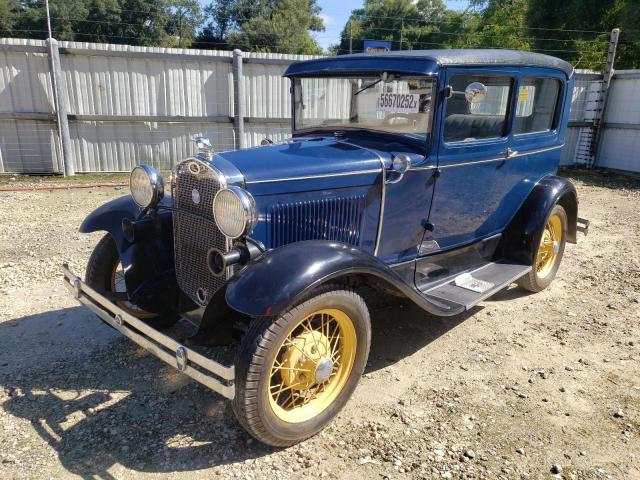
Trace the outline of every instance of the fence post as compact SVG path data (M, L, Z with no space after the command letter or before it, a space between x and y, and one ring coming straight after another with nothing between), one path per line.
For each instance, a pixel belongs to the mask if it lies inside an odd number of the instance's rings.
M620 32L620 28L615 28L611 31L605 67L603 75L603 88L599 106L595 121L595 126L596 130L594 143L592 147L592 154L590 168L597 166L599 154L601 150L601 143L605 128L604 121L607 107L609 90L614 72L614 63Z
M241 50L235 49L233 52L233 68L232 68L234 88L234 123L235 143L234 147L237 149L241 149L245 147L244 130L245 104L245 97L243 77L243 54Z
M47 42L49 49L49 65L52 82L54 102L59 136L61 142L63 161L63 172L65 176L71 176L75 175L75 168L73 159L66 107L66 93L63 81L59 54L58 43L54 38L48 38Z

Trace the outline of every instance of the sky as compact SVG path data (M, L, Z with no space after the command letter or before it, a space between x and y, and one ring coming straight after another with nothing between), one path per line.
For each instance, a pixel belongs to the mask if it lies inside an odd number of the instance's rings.
M362 1L351 2L344 0L318 0L317 3L322 9L321 16L323 19L325 31L316 33L314 35L321 47L325 50L332 45L338 43L342 29L346 23L352 10L362 7ZM466 8L468 4L468 0L445 0L445 3L449 8L458 10Z

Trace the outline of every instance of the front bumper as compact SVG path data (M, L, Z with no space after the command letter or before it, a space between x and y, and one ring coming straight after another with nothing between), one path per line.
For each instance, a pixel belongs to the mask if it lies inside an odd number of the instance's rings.
M87 285L70 271L68 264L63 264L64 285L75 297L78 301L87 307L104 321L127 337L165 362L228 399L233 399L235 395L234 381L235 375L234 366L225 366L206 357L197 352L182 345L170 337L154 329L145 323L125 311Z

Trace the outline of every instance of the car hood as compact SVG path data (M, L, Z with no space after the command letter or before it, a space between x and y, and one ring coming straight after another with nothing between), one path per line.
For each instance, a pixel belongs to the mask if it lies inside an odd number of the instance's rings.
M315 137L312 138L293 139L284 143L270 145L217 154L223 159L233 164L241 173L248 188L254 185L270 186L276 190L278 183L293 182L304 183L344 177L351 177L353 185L370 183L381 170L381 156L375 151L330 137Z

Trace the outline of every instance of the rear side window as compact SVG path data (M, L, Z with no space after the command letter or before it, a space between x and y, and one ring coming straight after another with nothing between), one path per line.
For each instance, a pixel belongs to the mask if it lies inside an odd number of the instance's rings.
M513 86L513 79L509 77L482 76L467 74L460 74L452 77L450 84L453 91L453 96L447 99L446 114L444 130L444 142L470 141L503 137L506 131L508 110ZM465 96L465 89L474 82L478 82L486 87L486 94L481 101L469 102Z
M560 84L559 80L550 78L537 78L529 77L523 79L518 90L518 100L515 119L514 130L514 134L520 134L550 131L553 126L560 88Z

